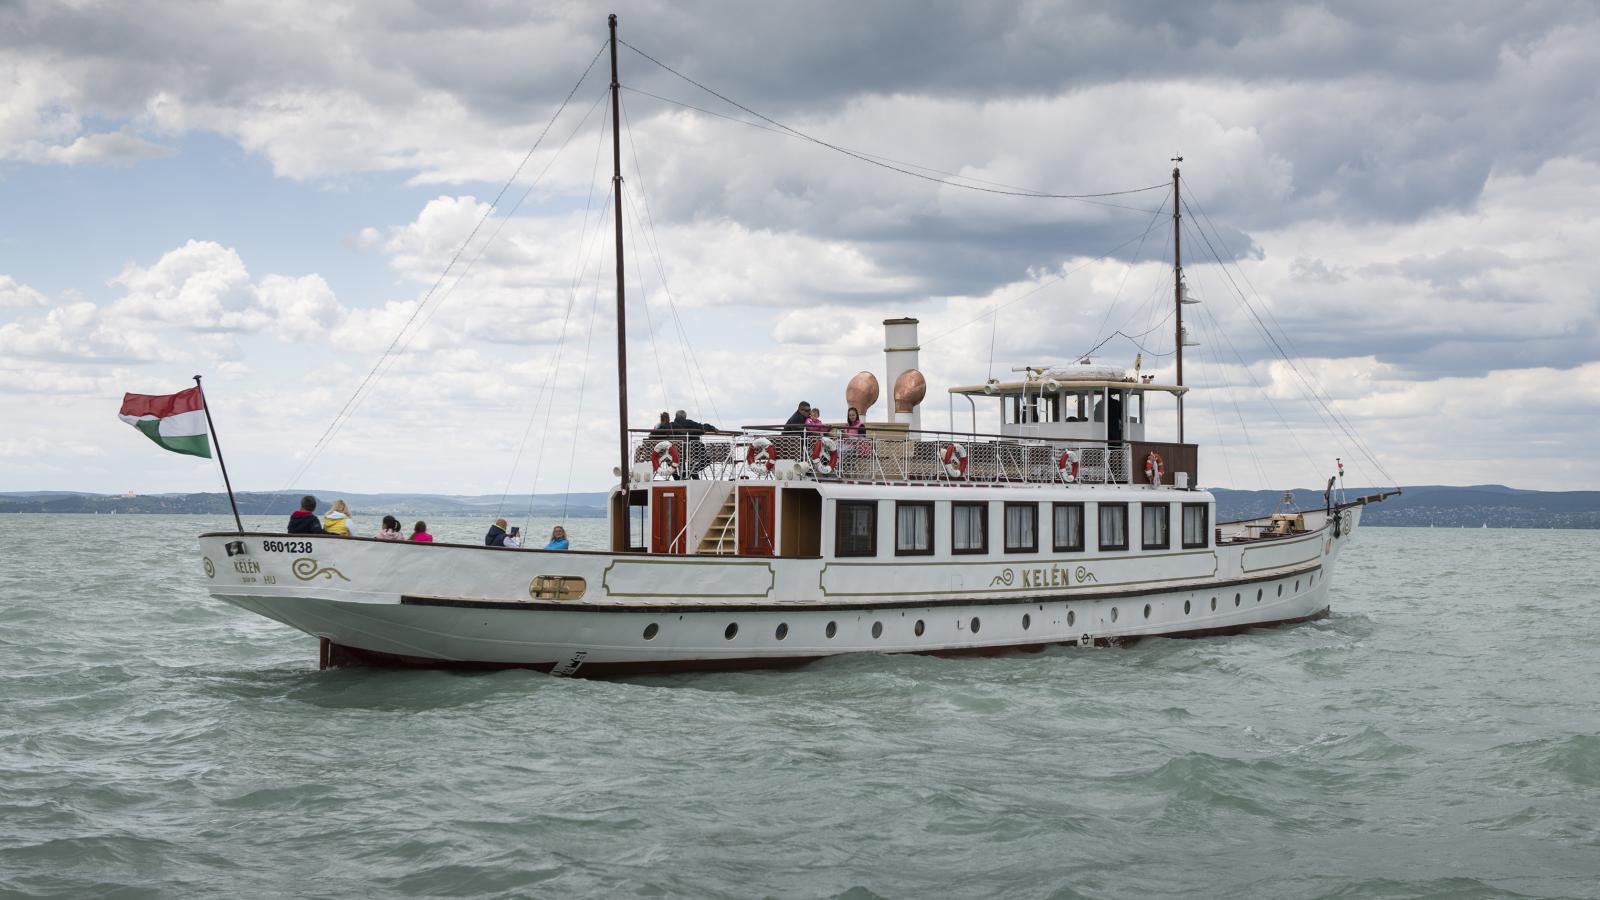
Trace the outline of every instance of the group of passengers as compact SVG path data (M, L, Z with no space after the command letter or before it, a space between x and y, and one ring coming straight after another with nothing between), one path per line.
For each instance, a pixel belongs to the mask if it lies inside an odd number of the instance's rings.
M319 518L315 512L318 502L314 495L306 495L301 498L300 508L291 513L286 531L291 534L324 534L349 537L357 535L353 517L347 503L342 499L336 500L325 515ZM401 523L394 515L385 515L376 536L379 540L426 542L434 542L434 537L427 531L427 524L420 520L414 523L409 538L404 534ZM523 541L519 527L513 526L508 529L506 519L495 519L485 539L485 546L523 548ZM550 540L544 550L568 550L569 544L564 528L558 525L554 527Z

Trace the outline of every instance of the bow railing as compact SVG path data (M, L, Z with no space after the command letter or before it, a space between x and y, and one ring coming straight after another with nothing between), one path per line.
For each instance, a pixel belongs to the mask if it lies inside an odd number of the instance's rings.
M835 426L825 431L797 432L775 427L691 434L679 432L638 432L633 452L634 469L631 480L689 480L811 479L853 483L943 482L953 484L1062 483L1129 484L1134 482L1132 454L1128 443L1085 440L1036 439L948 432L868 430L856 435Z

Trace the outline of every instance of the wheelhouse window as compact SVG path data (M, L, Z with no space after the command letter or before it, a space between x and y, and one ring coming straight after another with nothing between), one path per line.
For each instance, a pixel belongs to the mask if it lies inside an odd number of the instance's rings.
M1170 545L1170 505L1165 503L1153 504L1142 504L1142 519L1141 523L1142 549L1168 549Z
M1209 521L1208 506L1204 504L1182 504L1182 546L1187 549L1208 547L1209 542Z
M1082 503L1066 503L1058 502L1053 505L1053 549L1058 552L1071 552L1084 550L1084 507Z
M1128 506L1124 503L1103 503L1098 506L1099 550L1128 550L1127 530L1128 520Z
M933 526L933 503L922 501L903 501L896 504L896 555L931 555L934 551Z
M1038 548L1037 529L1038 507L1036 503L1005 503L1004 507L1005 521L1005 553L1036 552Z
M869 501L838 501L836 508L836 532L835 557L870 557L876 555L877 515L877 503Z
M952 506L952 552L956 554L979 554L987 552L987 521L988 503L954 502Z

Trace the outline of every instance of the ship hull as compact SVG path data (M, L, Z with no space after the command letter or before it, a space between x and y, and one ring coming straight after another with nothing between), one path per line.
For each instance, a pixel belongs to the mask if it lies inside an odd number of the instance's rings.
M1125 643L1151 637L1203 637L1308 621L1329 613L1332 564L1354 530L1358 509L1336 537L1331 523L1291 539L1211 548L1200 555L1213 574L1195 577L1196 560L1151 560L1122 577L1103 559L1075 556L1066 566L1039 559L968 564L957 576L939 575L947 590L914 594L830 580L827 560L660 558L600 553L552 553L443 545L413 545L330 537L298 538L253 534L213 534L200 538L208 590L213 596L321 639L323 666L363 664L532 669L562 675L601 676L659 672L787 667L846 653L969 655L1036 651L1052 645L1090 646ZM659 567L647 579L631 569L643 565Z

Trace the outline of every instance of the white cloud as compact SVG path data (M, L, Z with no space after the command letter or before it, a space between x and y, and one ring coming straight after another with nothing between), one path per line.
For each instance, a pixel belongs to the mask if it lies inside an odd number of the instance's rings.
M50 301L47 296L25 284L21 284L9 275L0 274L0 308L24 308L48 306Z

